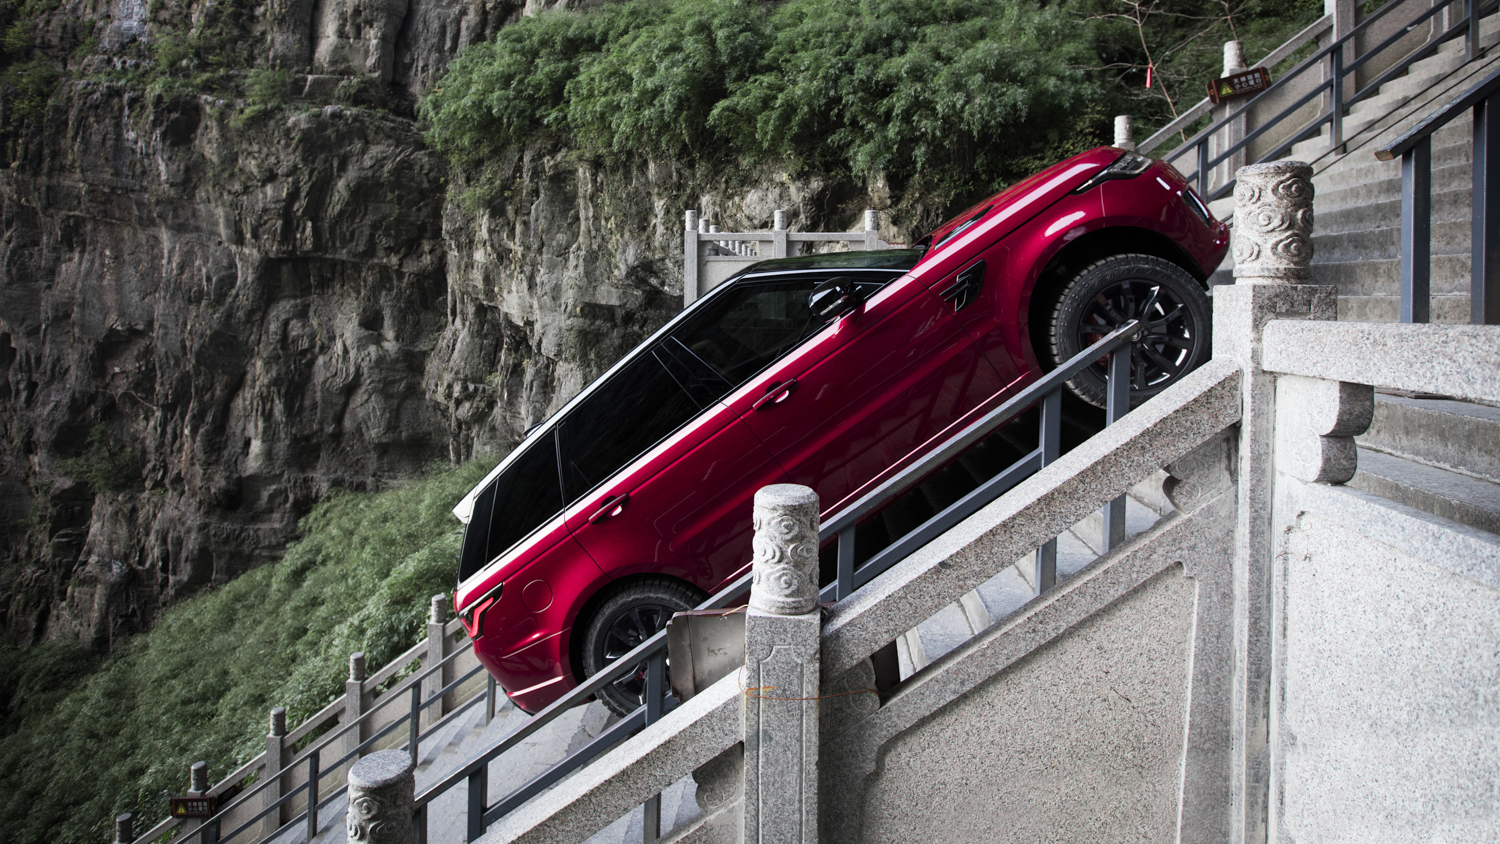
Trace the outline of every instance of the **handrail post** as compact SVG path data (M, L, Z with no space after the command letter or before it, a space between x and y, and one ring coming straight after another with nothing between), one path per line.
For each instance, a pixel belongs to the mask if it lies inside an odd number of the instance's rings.
M1344 86L1342 82L1344 74L1344 63L1343 50L1336 50L1330 56L1332 68L1330 83L1332 87L1330 119L1330 149L1336 152L1342 147L1344 142L1343 119L1345 96Z
M1466 59L1466 64L1480 57L1481 50L1479 14L1480 0L1466 0L1467 8Z
M775 841L781 844L817 844L819 822L818 767L821 622L817 586L819 505L816 492L802 485L780 484L761 488L754 496L753 582L745 626L744 773L742 841Z
M1212 138L1217 149L1211 152L1216 157L1232 147L1244 138L1248 128L1248 110L1232 120L1227 121L1222 129ZM1223 64L1221 76L1225 77L1247 70L1242 41L1232 40L1223 44ZM1248 149L1242 149L1226 158L1217 170L1215 181L1221 187L1228 184L1239 166L1244 164ZM1241 103L1231 101L1215 106L1211 112L1211 120L1216 121L1226 119ZM1205 197L1209 196L1206 191L1199 191Z
M282 775L285 769L286 757L285 738L287 731L285 707L275 707L270 712L263 776L266 783L263 795L262 808L272 807L283 795L284 780ZM284 803L279 809L270 812L262 822L262 838L269 838L280 828L286 807Z
M1477 325L1500 325L1500 214L1491 210L1490 200L1500 201L1500 167L1487 159L1491 140L1500 141L1500 102L1493 109L1487 97L1473 107L1472 184L1471 206L1472 214L1471 277L1470 292L1470 323Z
M872 251L879 249L878 226L878 215L874 209L865 209L864 214L864 250Z
M1401 254L1400 261L1401 283L1401 323L1430 323L1431 143L1430 136L1425 136L1402 156Z
M431 596L427 629L427 669L440 665L447 655L445 631L447 596L440 593ZM452 664L448 664L429 674L423 683L424 687L423 696L429 700L453 680ZM430 726L438 722L451 708L451 693L429 707L424 711L423 726Z
M787 217L784 210L777 209L773 212L772 251L772 258L788 257Z
M666 670L666 653L664 649L652 655L647 662L644 693L645 723L648 727L663 716L666 690L665 674ZM642 804L643 818L643 844L653 844L660 836L661 828L661 796L658 792Z
M366 722L362 720L366 707L364 684L366 677L366 660L364 652L355 652L349 656L349 674L345 684L344 710L343 722L344 726L353 725L344 734L341 756L354 753L363 742L368 732Z
M473 842L483 836L485 831L484 814L487 807L488 793L488 763L482 765L467 778L466 842Z
M1114 138L1113 147L1129 150L1136 150L1136 144L1133 138L1133 120L1131 115L1116 115L1114 125Z

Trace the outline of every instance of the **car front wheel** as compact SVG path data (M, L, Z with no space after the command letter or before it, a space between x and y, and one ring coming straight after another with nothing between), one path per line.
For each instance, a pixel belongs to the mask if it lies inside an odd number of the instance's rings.
M664 628L674 612L690 610L704 599L685 584L665 579L653 579L632 584L604 601L588 625L582 653L584 671L589 677L604 669ZM615 714L623 716L639 707L644 700L646 663L642 662L617 681L600 689L598 696Z
M1065 284L1053 312L1050 328L1051 349L1055 362L1064 362L1129 320L1139 320L1147 326L1130 347L1131 406L1136 406L1170 386L1210 357L1211 304L1203 286L1179 266L1157 257L1140 254L1125 254L1103 259L1084 268ZM1106 359L1102 359L1067 382L1070 389L1081 398L1102 408L1106 403Z

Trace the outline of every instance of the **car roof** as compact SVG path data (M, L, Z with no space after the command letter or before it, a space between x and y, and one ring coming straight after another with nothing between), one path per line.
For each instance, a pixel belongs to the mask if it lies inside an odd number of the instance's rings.
M465 524L469 522L477 495L534 441L550 432L553 422L583 400L615 371L676 327L686 316L704 305L736 281L763 276L782 278L825 273L834 270L888 270L892 278L912 267L922 255L921 250L903 249L826 253L767 260L755 263L716 286L624 355L557 410L528 430L517 445L453 508L453 513Z

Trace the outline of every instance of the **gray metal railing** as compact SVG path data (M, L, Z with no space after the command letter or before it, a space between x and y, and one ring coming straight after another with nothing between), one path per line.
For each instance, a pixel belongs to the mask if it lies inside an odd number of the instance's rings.
M1375 94L1382 85L1400 76L1413 64L1435 53L1443 43L1464 36L1467 62L1479 56L1479 17L1496 9L1496 0L1440 0L1398 27L1393 33L1354 59L1346 62L1347 50L1401 4L1393 1L1372 13L1349 32L1313 54L1267 88L1162 157L1173 163L1193 153L1197 169L1188 172L1200 195L1209 202L1231 194L1235 184L1233 179L1212 188L1209 183L1211 171L1278 127L1315 98L1329 97L1330 106L1255 160L1259 163L1282 157L1294 144L1318 134L1325 124L1330 126L1330 148L1340 148L1345 142L1343 127L1346 108ZM1465 11L1453 25L1394 63L1365 84L1350 92L1358 70L1405 38L1412 31L1455 6ZM1214 156L1209 146L1215 137L1256 108L1273 102L1273 97L1282 96L1294 79L1311 89ZM1161 131L1141 146L1147 151L1162 141Z
M424 696L424 686L435 685L445 673L456 673L455 663L470 656L470 648L462 646L398 682L357 715L316 738L283 763L269 764L264 753L222 778L204 794L224 800L213 816L179 834L173 841L197 840L203 844L217 844L231 840L256 841L271 839L303 824L309 841L316 833L321 811L345 794L348 784L342 781L325 790L323 781L405 728L407 740L394 746L408 750L415 762L422 739L442 729L483 701L487 716L493 718L497 689L490 678L473 693L421 730L422 715L437 706L441 713L446 698L480 675L484 667L477 665ZM350 681L346 696L337 699L287 734L269 738L289 750L347 710L347 694L366 695L432 651L431 635L369 677ZM184 819L168 817L134 839L134 844L150 844L184 825ZM430 634L436 634L445 649L458 628L457 620L430 624ZM323 761L324 751L331 752L355 730L355 736L370 733L334 761ZM303 768L307 781L281 792L283 780ZM277 828L268 835L246 835L257 827L266 825L273 817ZM285 822L281 821L289 805L304 799L304 808ZM399 701L407 704L388 723L375 727ZM238 785L258 771L260 780L245 789ZM265 804L255 811L256 800Z
M1400 254L1402 323L1427 323L1431 317L1431 135L1455 118L1472 109L1473 124L1471 213L1472 223L1470 299L1470 323L1477 325L1500 325L1500 241L1500 211L1492 210L1489 199L1500 198L1500 173L1486 155L1493 142L1500 142L1500 101L1490 103L1500 90L1500 71L1495 71L1459 96L1431 113L1412 129L1374 153L1378 160L1391 160L1400 155L1402 170L1402 197Z
M1062 393L1067 381L1106 357L1107 399L1106 426L1128 412L1130 345L1146 326L1134 321L1118 328L974 422L825 522L819 534L820 543L837 542L837 576L821 592L825 602L847 596L918 548L999 497L1003 493L1060 456ZM661 631L536 714L529 722L474 760L416 796L414 817L420 842L427 842L427 809L437 797L462 784L467 788L466 842L481 838L486 828L634 732L657 721L675 705L666 682L667 635ZM1034 406L1040 405L1042 419L1035 449L855 568L854 562L855 527L986 437ZM494 803L488 803L488 767L493 760L521 744L568 709L586 702L600 689L644 667L646 680L643 704L547 770ZM1125 504L1123 495L1104 507L1105 549L1118 545L1125 537ZM747 573L702 603L697 609L721 609L742 602L748 595L752 574ZM1036 549L1038 592L1049 590L1056 582L1056 539ZM644 836L647 843L655 841L660 828L659 795L644 804Z

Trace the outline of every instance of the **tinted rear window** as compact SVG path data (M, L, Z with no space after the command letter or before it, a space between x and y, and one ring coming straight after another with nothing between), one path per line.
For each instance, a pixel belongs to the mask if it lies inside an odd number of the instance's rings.
M477 497L460 560L460 584L560 512L563 506L554 435L547 435L531 445ZM475 525L489 526L487 540L481 543Z
M571 503L656 444L698 413L701 407L678 383L654 354L643 354L626 364L569 413L559 425L567 499Z

